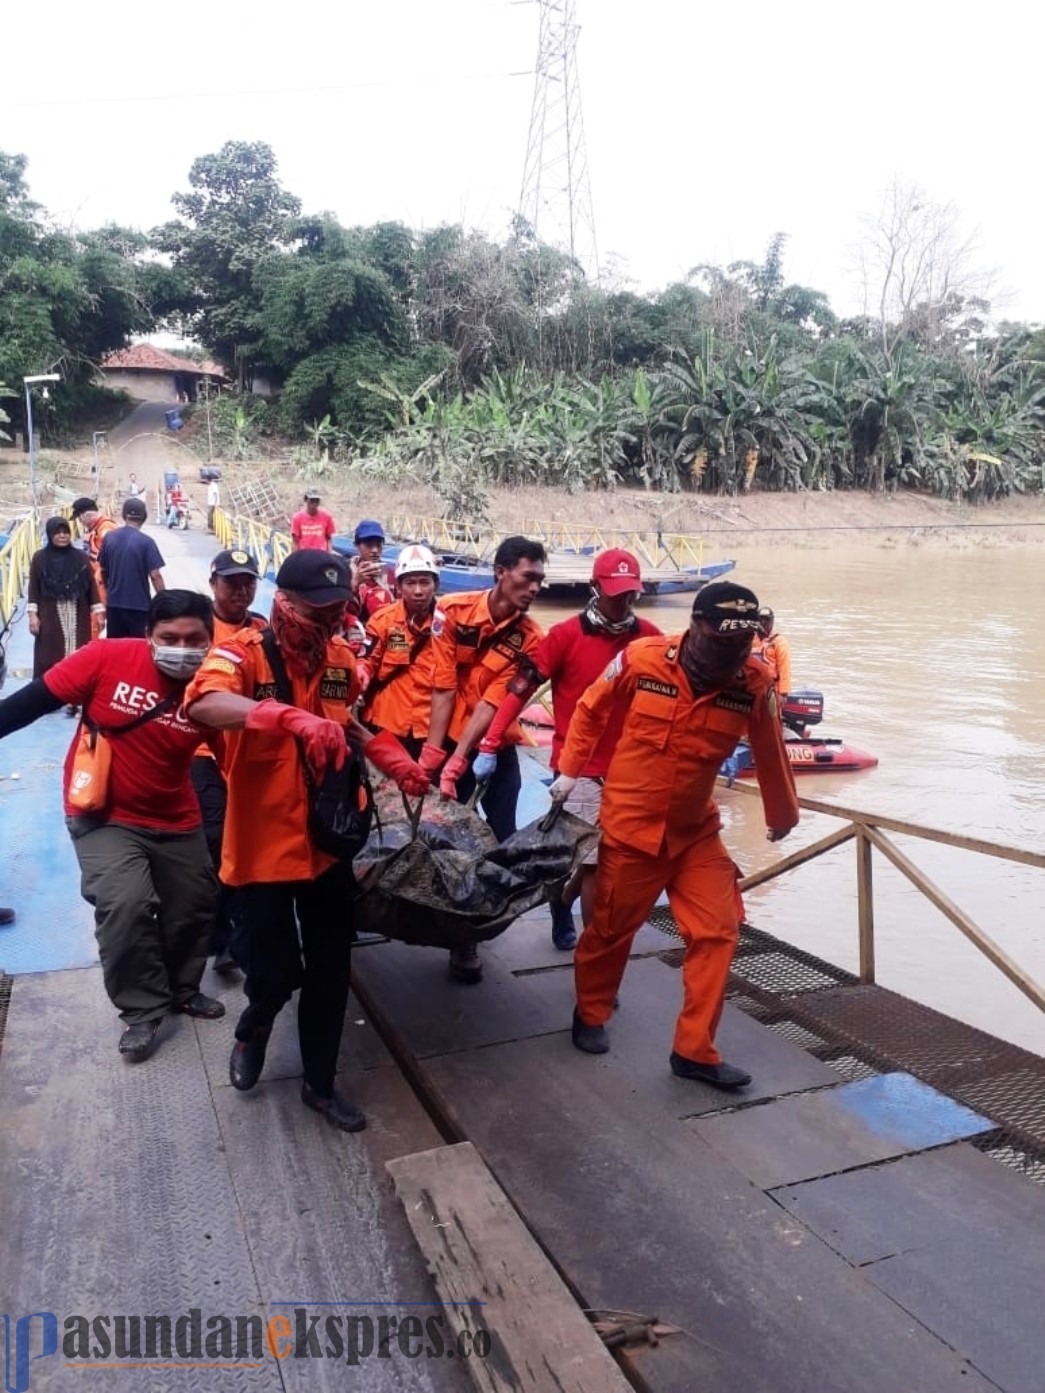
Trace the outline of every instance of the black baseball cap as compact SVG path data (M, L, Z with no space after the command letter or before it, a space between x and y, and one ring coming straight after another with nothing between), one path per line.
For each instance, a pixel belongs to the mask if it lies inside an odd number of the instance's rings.
M320 501L322 496L319 490L315 488L309 488L304 495L304 501Z
M342 601L347 602L351 596L350 574L346 562L337 554L311 549L292 552L280 567L276 577L276 584L279 589L300 594L310 603L321 605Z
M221 551L213 559L210 566L210 576L225 577L246 574L259 577L259 566L254 556L244 550L235 549Z
M148 508L141 498L133 497L125 500L122 506L122 517L126 520L134 519L140 521L145 521L148 516Z
M71 516L74 520L77 519L85 513L92 511L98 511L98 505L96 501L86 496L83 496L76 499L71 506Z
M692 614L709 622L722 635L760 632L759 603L757 596L749 589L731 582L712 582L699 591L693 603Z

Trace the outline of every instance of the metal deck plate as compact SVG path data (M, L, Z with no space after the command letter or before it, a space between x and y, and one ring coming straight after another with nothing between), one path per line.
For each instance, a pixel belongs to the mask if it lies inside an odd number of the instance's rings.
M356 1075L350 1094L369 1112L369 1129L353 1137L336 1133L300 1104L298 1082L262 1083L249 1095L209 1085L200 1043L225 1024L171 1017L155 1055L143 1065L129 1066L116 1053L120 1025L95 968L16 979L5 1046L0 1056L0 1172L4 1177L4 1242L0 1251L0 1312L55 1311L61 1332L67 1315L146 1314L260 1315L264 1320L287 1309L273 1303L330 1300L430 1301L435 1294L394 1200L382 1163L390 1158L440 1141L396 1069L381 1066ZM91 1366L91 1388L137 1387L198 1393L245 1388L269 1390L359 1388L464 1393L467 1384L455 1366L434 1360L405 1361L395 1352L353 1371L337 1360L262 1359L262 1366L134 1374ZM47 1357L32 1365L31 1391L83 1387L83 1371Z
M980 1371L1007 1393L1040 1393L1045 1384L1045 1360L1042 1347L1042 1294L1045 1289L1045 1249L1040 1240L1030 1241L1026 1235L986 1236L978 1232L963 1233L959 1227L947 1242L890 1258L864 1269L868 1279L918 1319L961 1348Z
M568 1029L572 1014L574 994L571 974L552 972L517 978L489 954L484 956L484 979L480 985L462 985L449 978L447 951L391 942L359 951L353 959L353 974L377 1001L393 1027L407 1040L414 1054L423 1057Z
M629 962L620 991L620 1006L606 1026L612 1049L604 1056L576 1057L587 1067L610 1072L627 1088L628 1095L637 1094L677 1117L690 1117L757 1102L791 1092L838 1084L836 1071L727 1004L721 1020L716 1041L724 1057L750 1070L754 1084L732 1095L695 1081L677 1079L670 1071L669 1060L676 1018L682 999L681 974L654 957ZM565 1037L563 1046L576 1056ZM542 983L547 973L530 980Z
M892 1164L870 1167L775 1190L773 1198L854 1264L861 1266L904 1252L935 1245L952 1237L956 1230L988 1237L1006 1233L1019 1243L1030 1237L1038 1249L1045 1253L1045 1190L966 1144L962 1143L931 1152L904 1157ZM994 1275L1002 1283L1005 1275L1001 1270Z
M894 1073L844 1084L830 1090L782 1099L757 1108L700 1120L691 1124L696 1132L761 1188L766 1189L827 1175L993 1130L994 1125L909 1075Z
M491 954L497 961L516 973L527 973L535 970L556 969L572 972L573 953L556 950L551 939L551 921L549 907L543 906L522 916L504 933L484 946L482 952ZM631 958L663 953L667 944L664 934L645 924L637 934L632 946ZM579 904L574 909L574 919L579 935L581 926Z
M541 1241L570 1275L585 1304L654 1314L691 1332L634 1355L635 1366L651 1393L808 1393L813 1389L845 1389L846 1393L950 1393L990 1387L960 1357L888 1300L873 1300L865 1278L771 1201L622 1072L575 1053L561 1037L546 1037L451 1054L425 1062L426 1072Z

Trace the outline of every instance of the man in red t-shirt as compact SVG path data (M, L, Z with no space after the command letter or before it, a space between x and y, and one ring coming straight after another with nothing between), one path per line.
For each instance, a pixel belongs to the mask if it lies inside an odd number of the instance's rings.
M473 769L476 779L485 779L494 768L504 735L542 683L551 681L554 721L551 768L558 773L558 762L575 705L588 687L601 676L617 654L636 638L659 635L658 628L633 614L633 606L643 587L638 560L626 550L610 549L595 557L592 575L592 597L585 611L550 628L531 658L533 669L521 669L479 746ZM594 824L598 821L602 784L621 733L625 711L614 712L568 803L570 810ZM560 903L551 904L553 942L561 951L570 951L577 943L570 905L579 887L571 881ZM593 905L597 851L593 851L582 869L579 885L583 924L589 921Z
M321 495L316 489L309 489L304 496L305 507L294 515L291 525L292 549L330 551L332 538L335 532L335 525L332 517L327 511L320 508Z
M67 704L82 707L84 721L103 729L112 752L105 805L98 813L81 814L70 800L70 786L79 730L65 759L65 815L80 867L82 896L94 907L97 939L106 990L126 1026L118 1049L131 1062L143 1061L152 1051L161 1021L171 1011L212 1020L224 1015L224 1005L199 991L217 904L218 888L202 830L199 806L189 775L191 761L204 733L180 714L186 685L206 655L214 627L208 598L190 591L168 589L153 598L147 618L147 638L107 640L86 645L0 704L0 738Z

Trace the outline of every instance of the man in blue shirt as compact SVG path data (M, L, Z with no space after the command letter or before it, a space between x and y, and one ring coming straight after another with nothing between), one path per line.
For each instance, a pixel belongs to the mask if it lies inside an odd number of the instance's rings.
M126 526L114 529L106 535L99 553L99 564L107 594L106 631L108 638L144 638L150 601L150 581L156 594L166 589L161 570L165 563L154 540L140 531L147 517L147 506L141 498L133 497L125 499L121 512Z

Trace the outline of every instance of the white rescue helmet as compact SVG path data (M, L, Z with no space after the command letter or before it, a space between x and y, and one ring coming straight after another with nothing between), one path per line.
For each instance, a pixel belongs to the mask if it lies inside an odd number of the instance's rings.
M428 547L418 544L411 544L402 550L396 560L394 574L397 582L408 575L426 573L438 578L439 572L437 563L433 554Z

